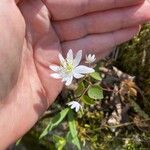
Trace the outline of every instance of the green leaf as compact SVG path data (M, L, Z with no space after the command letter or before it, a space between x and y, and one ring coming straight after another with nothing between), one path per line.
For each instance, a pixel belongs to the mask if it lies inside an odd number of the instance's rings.
M68 114L68 118L69 126L70 131L73 138L77 136L76 123L74 115L74 113L71 109Z
M103 91L101 87L99 86L93 86L89 88L88 92L88 96L93 99L103 99L104 98L103 95Z
M85 88L84 83L82 82L80 83L79 84L77 90L75 92L76 96L80 96L83 92Z
M72 141L72 142L76 147L77 145L77 149L80 150L81 150L80 142L78 138L79 137L74 137Z
M102 79L99 73L98 72L94 72L90 74L91 77L96 80L101 81Z
M95 103L94 99L91 98L86 95L85 95L81 97L81 99L84 103L88 105L91 105L95 104Z
M66 140L69 142L73 141L72 140L72 136L70 131L69 130L66 136Z
M53 135L53 140L55 144L56 149L59 150L63 150L63 149L66 144L66 140L64 138L57 135Z
M72 138L72 143L79 149L77 150L81 150L80 142L79 142L77 129L76 128L76 123L74 115L74 113L71 109L68 114L68 118L69 128Z
M79 150L81 149L80 144L78 137L77 138L75 137L73 138L70 131L69 131L66 136L67 143L68 142L74 144L76 146L77 144L75 143L79 143L79 147L78 145L77 147Z
M67 108L63 110L57 114L52 118L47 126L40 136L39 139L40 139L47 135L50 131L61 123L69 111L69 108Z

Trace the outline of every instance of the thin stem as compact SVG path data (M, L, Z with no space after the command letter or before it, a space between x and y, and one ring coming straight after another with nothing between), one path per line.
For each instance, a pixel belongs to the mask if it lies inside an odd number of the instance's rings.
M104 91L113 92L115 91L110 89L104 88L103 87L102 88Z
M135 122L129 122L125 123L117 125L110 126L108 125L103 126L103 127L112 128L116 128L123 127L136 124ZM147 120L142 120L141 123L147 122L150 121L150 119L145 119Z
M90 83L86 89L85 89L81 95L75 98L76 99L78 99L82 97L88 90L91 86Z

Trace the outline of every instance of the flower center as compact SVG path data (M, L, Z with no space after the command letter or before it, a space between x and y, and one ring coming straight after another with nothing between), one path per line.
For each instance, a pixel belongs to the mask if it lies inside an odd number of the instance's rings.
M66 71L67 73L71 73L73 70L73 64L71 64L67 63L66 67Z
M67 61L63 61L65 62L61 63L61 66L65 69L63 69L67 74L72 72L74 67L72 63L68 63Z

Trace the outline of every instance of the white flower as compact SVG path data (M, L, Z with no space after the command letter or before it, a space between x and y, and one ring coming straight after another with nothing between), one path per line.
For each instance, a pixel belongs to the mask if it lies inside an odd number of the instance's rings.
M95 55L88 54L90 55L86 55L86 59L85 63L91 64L92 63L96 60Z
M67 54L67 58L65 60L61 54L59 54L60 66L52 65L49 66L51 70L52 70L56 73L51 74L51 77L58 79L62 79L63 82L65 82L65 85L68 86L72 83L73 77L77 79L84 77L85 74L88 74L94 72L94 69L83 65L79 65L80 62L82 57L82 50L78 51L74 59L73 56L73 51L70 49Z
M66 105L71 106L71 109L75 109L76 113L77 112L81 109L82 109L82 106L76 101L72 101L70 102Z

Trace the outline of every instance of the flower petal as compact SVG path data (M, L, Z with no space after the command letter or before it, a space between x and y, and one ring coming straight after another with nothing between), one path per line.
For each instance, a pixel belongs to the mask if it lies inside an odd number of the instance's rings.
M74 101L70 101L72 102L68 102L67 105L70 106L78 102Z
M61 68L59 66L55 65L50 65L49 68L54 71L56 72L60 71Z
M71 109L77 108L76 107L73 103L71 106Z
M92 56L92 54L89 54L88 57L91 58Z
M82 58L82 50L79 50L76 55L73 63L74 63L74 67L78 66Z
M93 60L96 59L94 54L92 57Z
M67 78L66 81L65 85L68 86L72 83L73 77L74 76L71 76Z
M74 73L73 76L77 79L83 78L85 76L83 75L78 73Z
M59 53L58 57L59 57L60 62L62 65L65 61L65 60L61 53Z
M85 63L89 63L87 64L93 63L96 59L94 53L93 55L91 54L87 55L86 54L86 59Z
M82 65L79 65L81 66L77 66L74 70L74 73L81 74L86 74L91 73L96 71L92 68Z
M73 62L73 53L72 49L70 49L67 54L67 62L72 64Z
M75 111L78 112L80 108L80 106L79 105L75 107Z
M66 104L69 106L70 106L74 103L73 102L73 101L70 102Z
M50 76L56 79L61 79L61 75L56 73L52 73L54 74L50 74Z
M72 107L69 108L74 109L75 107L75 111L78 112L80 108L81 110L82 108L82 107L79 102L75 101L72 101L67 104L67 105Z

